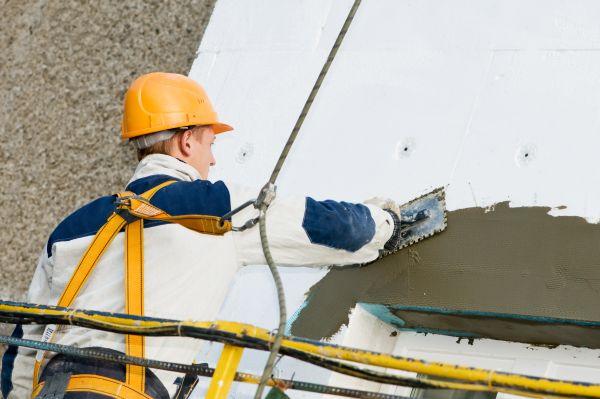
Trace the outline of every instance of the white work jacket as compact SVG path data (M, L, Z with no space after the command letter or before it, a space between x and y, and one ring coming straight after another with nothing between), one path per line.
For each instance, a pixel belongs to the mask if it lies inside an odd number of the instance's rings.
M230 232L222 236L200 234L176 224L146 222L144 232L144 315L173 319L214 320L224 300L235 274L243 265L266 264L261 247L258 226L242 232ZM333 201L318 201L311 198L284 198L276 197L268 211L267 228L272 255L279 266L321 266L365 263L375 259L393 232L393 220L387 212L375 206ZM150 201L170 214L209 214L220 216L255 196L257 191L217 182L203 181L193 167L173 157L155 154L145 157L139 164L126 190L139 194L167 180L178 180L160 191ZM50 305L55 305L94 235L114 210L114 195L92 201L63 220L52 233L38 263L27 297L28 302ZM124 233L120 232L106 251L73 304L72 308L124 313ZM2 392L10 398L26 398L31 394L33 365L36 352L25 348L8 350L3 360ZM203 341L186 338L146 337L146 354L147 358L190 364L201 347ZM64 325L52 340L56 343L81 347L103 347L125 352L124 335ZM26 325L16 329L14 335L40 341L44 326ZM176 388L174 384L177 374L160 370L153 370L172 396ZM233 224L238 226L257 215L257 211L250 207L233 217Z

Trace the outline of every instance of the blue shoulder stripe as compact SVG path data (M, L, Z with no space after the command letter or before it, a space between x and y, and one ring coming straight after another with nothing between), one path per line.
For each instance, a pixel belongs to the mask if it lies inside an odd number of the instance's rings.
M231 210L229 190L223 182L219 181L214 183L204 180L196 180L191 182L180 181L172 184L158 191L151 200L152 204L172 215L199 214L217 216L221 216L227 213ZM145 222L149 225L155 222Z
M106 221L109 216L114 210L114 202L115 196L106 196L97 199L85 205L74 212L62 221L51 234L48 240L46 247L48 257L51 257L52 246L55 242L68 241L95 234Z
M124 191L130 191L135 193L140 194L164 182L171 180L180 180L168 175L153 175L142 178L136 180L128 184Z
M198 180L190 182L178 181L157 192L150 202L172 215L195 214L201 214L217 216L221 216L230 211L230 194L225 184L221 181L213 183L202 180ZM114 203L115 195L99 198L85 205L64 219L51 234L46 247L48 257L51 256L52 245L57 242L67 241L95 234L106 221L115 208ZM168 175L154 175L139 179L129 184L125 190L140 194L168 180L178 180ZM157 226L165 223L150 221L143 223L145 227Z
M361 204L355 204L330 200L320 201L307 197L305 213L302 226L306 232L311 243L324 245L333 248L355 252L371 241L375 234L375 223L368 208Z

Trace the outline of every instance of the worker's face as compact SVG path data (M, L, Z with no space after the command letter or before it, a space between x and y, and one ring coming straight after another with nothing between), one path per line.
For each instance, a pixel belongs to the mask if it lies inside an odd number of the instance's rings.
M186 162L196 169L204 180L208 179L210 167L215 165L216 161L212 152L212 146L215 140L215 135L211 126L201 126L193 128L189 140L190 150Z

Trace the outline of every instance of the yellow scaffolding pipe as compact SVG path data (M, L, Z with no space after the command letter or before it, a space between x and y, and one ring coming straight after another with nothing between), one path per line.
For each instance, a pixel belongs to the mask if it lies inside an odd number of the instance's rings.
M208 390L206 397L212 399L226 399L232 383L236 375L238 365L241 359L244 348L226 344L223 349Z

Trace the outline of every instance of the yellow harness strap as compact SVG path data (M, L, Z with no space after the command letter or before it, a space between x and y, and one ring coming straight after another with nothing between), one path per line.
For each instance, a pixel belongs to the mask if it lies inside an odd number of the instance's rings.
M114 238L126 223L125 219L114 212L96 234L92 242L84 254L59 299L57 306L66 307L70 307L72 303L87 280L100 258ZM45 356L45 353L41 360L36 359L34 364L33 379L33 384L34 388L38 384L40 369Z
M125 307L126 313L130 315L143 316L144 312L144 287L143 264L143 220L139 219L126 226L125 238L126 242L125 247L125 261L126 265L125 274ZM126 366L126 384L139 391L144 393L145 381L145 368L128 364ZM144 348L144 336L134 335L126 335L126 354L132 356L141 357L145 357Z
M117 194L119 201L118 210L114 212L96 234L92 242L84 254L60 297L57 305L63 307L70 307L106 249L125 225L125 309L128 314L142 316L144 311L143 241L143 220L155 220L180 224L185 227L201 233L217 235L222 235L231 230L231 223L227 221L221 222L219 217L204 215L190 215L172 216L148 202L157 191L176 181L167 181L149 190L138 196L131 192L125 192ZM140 395L126 397L139 398L147 398L144 393L145 383L145 370L142 366L126 365L126 384L131 389L138 391ZM140 357L144 357L144 336L126 335L126 354ZM43 359L35 361L33 376L34 397L40 388L39 379L39 374ZM89 376L90 379L106 380L105 377ZM116 384L123 384L118 381L112 381Z
M126 225L125 236L125 307L126 313L130 315L143 316L144 312L143 239L143 219L138 219ZM126 385L139 392L145 392L145 367L126 364ZM126 348L125 353L130 356L145 357L145 337L137 335L126 335ZM168 181L140 195L145 201L150 200L155 193L162 188L170 184L174 183L174 181ZM121 196L120 199L126 198Z
M125 383L101 376L89 374L81 374L71 376L65 392L92 392L107 396L111 398L122 399L152 399L152 397L129 386ZM31 396L35 398L41 391L44 385L44 381L36 386Z

